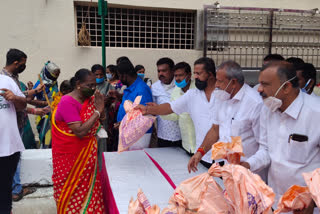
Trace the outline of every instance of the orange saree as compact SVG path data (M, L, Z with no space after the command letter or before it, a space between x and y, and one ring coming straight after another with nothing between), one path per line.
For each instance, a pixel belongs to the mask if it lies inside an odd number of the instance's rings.
M58 214L71 213L83 213L96 214L105 213L100 180L100 173L98 169L97 152L97 140L95 135L100 125L98 120L86 136L82 138L79 138L73 134L71 130L65 122L56 121L55 118L57 108L55 108L52 118L52 148L53 170L53 175L52 177L54 189L54 197L56 202ZM82 122L86 122L93 114L95 109L93 98L84 101L80 114Z

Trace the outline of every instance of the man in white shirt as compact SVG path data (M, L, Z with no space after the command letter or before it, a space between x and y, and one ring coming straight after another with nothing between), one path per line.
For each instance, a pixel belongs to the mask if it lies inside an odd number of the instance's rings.
M174 101L155 106L143 106L141 105L136 108L140 109L144 114L163 115L167 115L173 113L175 113L179 115L185 112L189 113L190 116L194 123L196 136L196 151L200 146L204 139L207 133L210 128L209 123L210 123L214 105L214 97L212 92L215 88L216 77L215 66L214 62L211 58L203 57L195 61L194 66L194 74L196 89L190 89L181 97ZM208 168L212 165L211 155L207 154L202 159L201 163Z
M20 157L20 152L24 150L23 142L22 141L19 132L17 121L16 111L20 111L26 108L26 99L25 97L17 85L11 78L4 75L0 75L0 116L1 120L0 127L1 132L0 139L0 167L2 175L0 177L0 213L10 214L11 210L12 200L12 186L13 176L16 170L17 165Z
M268 175L268 185L272 188L276 195L276 200L274 204L274 209L277 204L279 199L286 191L290 186L295 185L307 186L306 185L301 173L313 171L320 166L320 133L317 125L320 120L320 103L318 99L301 92L299 88L298 80L295 70L292 65L286 62L276 62L266 65L262 70L259 77L260 86L258 90L263 98L265 106L262 107L260 118L260 132L259 149L256 154L250 157L247 161L242 163L242 165L254 172L260 170L269 166Z
M174 68L174 63L172 59L166 57L158 60L157 63L158 76L159 80L152 85L151 89L154 103L158 104L168 103L171 99L171 95L175 87L174 75L173 66ZM157 125L158 147L164 147L177 146L181 147L181 138L180 129L177 121L165 120L158 116L157 119Z
M211 127L204 140L200 148L203 148L204 153L210 150L213 144L219 141L226 142L231 142L231 136L241 136L244 154L243 161L257 152L259 146L258 142L259 138L259 121L260 113L263 103L259 93L244 82L244 76L241 68L239 64L233 61L226 61L217 68L216 88L214 92L215 100L215 104L218 108L214 109ZM197 152L190 160L188 164L188 171L197 171L197 166L201 159L203 154L201 152ZM263 171L258 174L265 180L265 173Z

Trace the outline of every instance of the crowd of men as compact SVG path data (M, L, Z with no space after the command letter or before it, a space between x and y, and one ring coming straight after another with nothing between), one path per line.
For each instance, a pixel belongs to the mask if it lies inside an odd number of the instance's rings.
M241 136L245 156L241 160L241 165L260 175L263 180L275 191L277 200L292 185L306 185L300 173L312 171L320 166L320 133L317 129L317 123L320 119L320 99L313 90L318 90L316 83L316 70L312 64L306 63L301 59L292 57L285 60L281 55L271 54L264 58L258 80L259 84L252 88L246 82L241 66L235 61L225 61L217 67L211 58L203 57L196 60L193 66L193 73L190 65L185 62L174 63L172 59L165 57L158 60L155 65L159 80L152 84L151 80L145 77L145 68L141 65L134 66L128 57L119 57L115 65L110 65L106 69L99 65L94 65L91 70L96 76L97 88L105 97L106 120L104 126L110 137L105 143L107 148L99 148L103 150L115 151L117 147L119 124L125 115L124 102L128 100L134 101L137 96L142 96L141 103L137 108L144 114L158 115L156 123L130 150L136 150L148 147L182 147L191 157L187 167L190 173L196 171L199 162L208 168L212 165L210 150L213 144L219 141L231 142L231 136ZM6 66L0 74L0 116L3 121L0 126L1 133L0 140L0 165L3 173L7 175L0 178L0 213L10 213L11 207L13 177L16 172L21 153L24 149L22 139L23 129L22 120L28 112L42 116L50 114L46 111L41 111L48 103L41 106L37 104L35 109L31 110L27 108L27 103L32 104L35 97L47 87L41 83L22 92L19 81L19 74L25 70L27 57L22 51L12 49L8 52ZM60 87L61 96L71 91L68 81L63 81L63 87ZM50 72L49 67L46 75L53 79L57 79L60 72ZM225 160L216 160L221 165L227 164ZM63 88L68 90L62 93ZM314 207L312 202L310 209Z

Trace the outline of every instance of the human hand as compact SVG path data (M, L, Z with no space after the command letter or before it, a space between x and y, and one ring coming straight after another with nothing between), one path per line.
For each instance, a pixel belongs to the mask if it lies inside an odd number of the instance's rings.
M115 99L119 99L121 97L120 93L116 90L109 90L108 95L109 97L113 97Z
M117 129L118 129L120 125L121 122L116 122L118 123L114 123L114 127L112 128Z
M143 115L144 115L148 114L147 109L148 111L148 107L140 104L138 106L134 107L134 110L140 110L142 114Z
M35 108L34 111L34 115L38 115L42 117L43 116L47 113L45 108Z
M247 162L240 162L240 165L248 169L250 169L250 164Z
M101 115L104 111L104 95L103 95L97 90L96 90L94 95L94 99L95 107L99 112Z
M32 90L34 85L30 80L27 84L28 90Z
M200 152L196 152L190 159L188 163L188 170L190 174L192 170L194 172L198 171L197 167L202 158L202 154Z
M39 93L45 89L45 85L42 83L41 85L41 83L35 88L35 92L38 93Z
M315 205L314 201L311 201L311 202L307 208L300 210L293 210L293 214L313 214L314 212Z
M16 98L16 95L11 91L7 89L3 89L5 88L1 89L0 90L0 96L1 96L5 99L10 102L14 102Z

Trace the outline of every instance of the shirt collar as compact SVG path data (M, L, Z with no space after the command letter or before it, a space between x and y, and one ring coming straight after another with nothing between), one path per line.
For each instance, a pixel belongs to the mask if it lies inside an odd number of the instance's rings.
M141 78L137 76L137 77L133 84L126 88L125 91L130 91L130 92L134 91L137 86L142 80Z
M284 112L285 113L295 119L297 119L300 112L302 108L303 104L303 93L299 91L299 95L296 98L289 106Z
M244 96L246 84L243 84L243 85L237 93L232 99L233 100L238 100L238 101L242 100L243 96Z
M175 80L174 78L170 84L163 84L161 81L161 84L166 92L169 91L169 90L174 88L175 86Z

